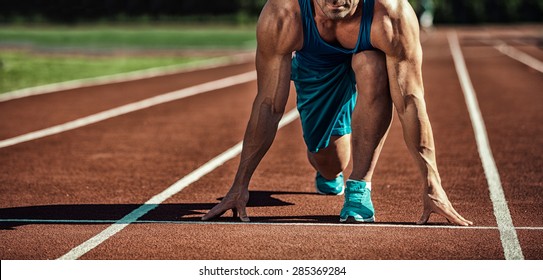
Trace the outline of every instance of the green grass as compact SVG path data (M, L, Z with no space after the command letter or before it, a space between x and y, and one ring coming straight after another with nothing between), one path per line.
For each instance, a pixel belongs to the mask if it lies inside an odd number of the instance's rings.
M221 27L200 27L176 26L153 28L144 26L140 27L103 27L99 26L89 27L40 27L0 26L0 93L28 87L63 81L107 75L162 66L179 64L206 58L204 57L182 57L173 54L168 57L163 54L153 57L149 55L158 50L219 50L224 49L231 50L253 48L255 44L254 28L240 28L232 29ZM145 56L132 55L128 56L86 56L85 52L106 52L112 50L145 50ZM63 51L79 54L74 56L62 55ZM13 47L25 51L12 51Z
M79 27L75 28L63 27L52 27L34 28L13 26L9 27L0 27L0 43L4 44L64 48L125 48L148 49L192 49L196 48L215 49L233 49L255 47L255 28L236 28L214 27L201 28L184 26L151 28L152 27Z
M160 66L175 65L197 60L203 58L171 57L96 57L92 58L86 57L54 56L46 56L38 55L22 52L2 52L0 55L0 93L28 87L71 80L120 73L144 69Z

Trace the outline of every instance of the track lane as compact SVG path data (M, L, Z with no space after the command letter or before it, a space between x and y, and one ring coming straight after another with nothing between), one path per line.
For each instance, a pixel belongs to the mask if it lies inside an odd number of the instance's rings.
M524 45L516 46L514 47L523 52L540 61L543 61L543 43L542 41L542 46L536 47L538 46L528 45ZM543 39L541 39L542 40L543 42Z
M108 219L118 219L136 208L150 197L164 189L184 174L188 173L241 139L252 100L254 82L234 87L218 92L213 92L166 104L99 123L80 129L0 150L0 158L11 164L1 166L0 191L5 195L1 205L0 216L33 216L55 218L67 217L71 219L101 216ZM4 246L18 248L12 255L2 255L3 259L17 257L17 252L31 253L26 244L8 244L10 231L2 231L0 240ZM43 225L16 225L17 231L24 231L30 236L45 232ZM55 258L59 255L51 255L49 250L33 251L35 258ZM217 107L241 108L225 116ZM216 126L211 134L207 129L211 118ZM92 226L95 235L106 227ZM111 205L119 211L103 213ZM63 236L55 234L47 237L63 239ZM72 245L62 247L65 254ZM216 104L213 109L205 104ZM204 113L208 118L201 118ZM45 242L52 245L56 242Z
M172 259L187 260L196 259L253 260L257 259L272 260L296 260L335 259L339 260L422 259L497 259L502 255L501 248L492 244L500 238L497 230L459 231L455 229L384 229L372 227L354 227L346 229L336 227L252 225L178 225L162 226L137 224L110 239L106 243L87 254L83 259ZM128 240L138 241L136 245L126 242Z
M142 110L159 105L200 94L249 82L256 79L256 71L249 71L249 72L205 83L163 94L107 110L68 122L25 134L12 138L0 141L0 148L4 148L26 142L31 141L83 127L117 117Z
M12 121L0 121L0 139L6 139L26 133L60 124L93 114L130 103L138 101L161 94L246 72L254 70L254 62L248 62L177 74L173 74L133 81L87 87L28 97L4 102L0 102L0 119Z
M542 191L543 183L543 176L541 172L543 148L543 141L541 137L543 130L540 124L543 120L543 114L541 107L543 100L540 93L543 86L543 74L532 69L507 56L490 59L483 55L497 51L491 48L484 48L464 47L463 51L469 56L466 60L485 120L490 141L498 169L499 169L505 194L515 226L543 226L543 195ZM526 259L540 259L543 255L543 238L535 233L527 232L519 232L519 237Z

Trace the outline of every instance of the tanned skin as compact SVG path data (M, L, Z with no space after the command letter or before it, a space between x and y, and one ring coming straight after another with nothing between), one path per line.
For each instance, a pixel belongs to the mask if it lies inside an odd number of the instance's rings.
M442 186L437 166L432 129L427 115L422 75L422 50L419 38L418 20L407 0L375 0L374 15L371 31L371 43L377 50L366 51L353 55L352 66L355 73L359 95L352 119L352 134L332 137L330 146L315 153L308 152L309 161L325 178L332 179L345 170L352 152L353 171L349 179L371 181L372 175L392 120L392 108L395 107L403 128L404 140L420 171L423 183L423 213L417 224L426 224L432 212L441 215L454 224L465 226L474 224L458 214L451 204ZM274 140L280 120L284 112L289 93L292 53L303 48L303 28L298 0L269 0L263 9L257 25L257 41L256 62L258 89L245 135L241 159L233 184L223 200L201 219L208 220L232 209L234 213L238 212L241 221L250 221L245 208L249 198L248 184L256 168ZM312 0L316 25L323 40L350 49L354 49L358 39L362 6L360 0Z

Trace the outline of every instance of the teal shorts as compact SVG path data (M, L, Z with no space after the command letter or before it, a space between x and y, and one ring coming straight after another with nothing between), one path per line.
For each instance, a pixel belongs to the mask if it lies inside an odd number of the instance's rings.
M292 62L292 71L291 78L294 82L297 94L297 106L301 119L304 139L309 151L315 153L329 145L331 136L339 136L351 133L351 121L353 112L357 97L355 76L351 66L350 60L336 65L332 67L308 67L304 65L295 57Z

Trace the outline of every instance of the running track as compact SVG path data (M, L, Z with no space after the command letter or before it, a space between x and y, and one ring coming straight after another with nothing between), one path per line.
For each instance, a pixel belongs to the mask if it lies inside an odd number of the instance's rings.
M256 89L253 61L139 80L74 89L0 102L0 139L7 139L69 122L166 93L190 89L196 94L91 123L71 130L0 148L0 259L386 259L543 259L543 109L543 73L536 69L543 61L541 25L503 28L438 29L424 37L424 75L428 108L436 139L438 162L444 185L455 208L476 225L466 228L449 226L443 218L432 216L429 226L414 226L421 213L421 189L419 176L403 142L399 121L395 119L374 177L373 194L378 223L365 225L342 225L337 221L343 198L315 195L313 189L313 172L306 159L300 124L294 113L279 133L271 149L253 177L248 210L252 223L239 223L228 214L212 222L200 222L199 218L212 207L230 186L239 158L235 149L222 155L241 141ZM475 93L478 103L473 114L480 112L485 125L476 133L463 91ZM537 66L529 66L499 51L503 49L521 51ZM230 85L214 81L245 73L250 73ZM295 107L293 89L287 111ZM216 88L210 91L197 86L205 83ZM461 71L463 59L468 72ZM465 75L463 86L458 75ZM460 48L455 47L457 37Z

